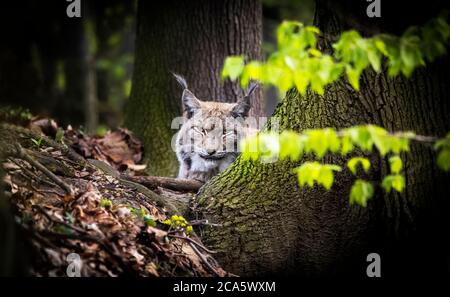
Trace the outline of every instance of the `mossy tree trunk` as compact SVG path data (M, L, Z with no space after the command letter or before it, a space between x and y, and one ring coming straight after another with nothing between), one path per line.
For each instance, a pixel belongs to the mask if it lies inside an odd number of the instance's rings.
M448 220L444 217L448 209L449 177L435 167L435 154L430 146L413 144L405 159L406 190L400 195L392 194L387 195L379 188L367 207L349 206L349 193L354 177L346 173L337 174L333 188L329 191L317 186L311 189L299 188L297 178L292 170L308 158L295 162L281 162L265 164L238 159L232 166L204 186L198 196L198 213L215 223L224 225L203 230L204 244L219 252L217 258L226 269L241 275L296 274L307 276L353 274L358 277L366 277L366 256L373 251L381 255L382 275L435 274L448 273ZM361 80L361 92L355 92L344 79L328 87L323 97L310 93L303 97L294 90L290 91L272 116L279 120L281 129L303 130L309 128L335 127L341 128L368 123L380 125L391 131L412 130L420 134L442 136L450 129L448 117L450 113L449 94L449 60L445 57L434 64L416 71L411 78L398 77L393 79L382 73L365 72ZM364 24L365 10L346 9L344 14L324 1L319 1L316 10L316 23L324 33L333 36L359 21L359 31L365 28L380 29L373 24ZM387 173L384 160L374 154L371 174L365 178L378 182ZM321 161L345 166L343 157L327 156ZM327 41L322 41L322 46L327 47ZM434 15L421 15L425 19ZM412 23L402 23L406 27Z
M170 72L178 73L185 77L191 90L202 100L234 102L243 95L243 91L239 88L237 83L221 82L220 73L225 58L230 55L243 54L253 59L260 55L262 27L261 4L255 0L224 0L212 1L200 0L188 1L170 0L168 1L139 1L138 7L136 52L131 97L126 108L125 125L129 128L143 141L149 173L156 175L176 175L178 163L170 144L176 130L171 129L171 120L181 115L181 91ZM253 97L253 114L260 114L260 92Z

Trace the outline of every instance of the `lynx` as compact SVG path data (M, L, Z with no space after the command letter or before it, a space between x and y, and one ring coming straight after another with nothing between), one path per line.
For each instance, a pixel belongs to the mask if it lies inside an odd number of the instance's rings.
M238 156L238 143L241 138L249 134L252 130L244 126L244 120L248 115L250 107L250 96L255 89L257 85L252 85L247 93L247 95L236 103L225 103L209 101L203 101L199 99L189 90L185 79L175 73L174 75L177 81L183 87L182 102L185 120L178 133L176 141L176 154L180 164L178 178L194 179L205 182L228 167Z

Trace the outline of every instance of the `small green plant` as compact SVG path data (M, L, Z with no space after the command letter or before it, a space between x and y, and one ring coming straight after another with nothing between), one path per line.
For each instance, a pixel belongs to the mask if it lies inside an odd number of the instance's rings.
M146 225L147 226L154 227L156 226L156 222L152 216L148 214L146 210L143 208L135 208L131 207L130 209L131 213L135 214L135 215L143 220Z
M74 224L75 222L75 218L71 213L67 212L66 212L64 216L65 221L66 221L71 224Z
M172 215L170 219L167 219L163 221L163 224L169 225L172 228L184 231L186 234L190 234L192 232L193 228L191 225L189 225L185 218L181 216L177 215Z
M55 138L55 142L56 141L60 143L64 143L64 137L65 133L63 129L59 127L58 128L56 132Z
M41 147L43 140L43 138L41 137L38 139L31 138L31 140L34 146L38 149Z
M113 204L112 205L112 201L106 198L101 198L100 202L100 206L103 208L111 208Z

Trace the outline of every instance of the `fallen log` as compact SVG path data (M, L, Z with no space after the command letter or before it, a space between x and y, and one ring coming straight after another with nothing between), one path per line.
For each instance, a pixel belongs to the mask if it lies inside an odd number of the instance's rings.
M131 176L123 174L122 173L121 178L123 179L137 183L138 183L150 189L154 189L160 187L176 191L185 192L196 192L203 186L202 182L196 180L184 179L172 178L168 177L150 176Z

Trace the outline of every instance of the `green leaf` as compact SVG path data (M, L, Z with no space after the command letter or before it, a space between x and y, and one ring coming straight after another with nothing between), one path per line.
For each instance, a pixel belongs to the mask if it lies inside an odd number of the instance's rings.
M351 66L350 65L346 65L346 73L348 80L351 85L355 90L359 90L359 83L360 71L359 71Z
M308 137L305 147L306 152L310 152L313 151L317 156L319 158L323 157L327 151L328 147L328 142L326 137L323 131L318 129L319 130L309 130L305 131L305 135L309 136Z
M155 227L156 225L156 223L154 219L148 214L147 214L143 216L143 219L146 225L151 227Z
M405 183L404 176L397 174L395 175L389 175L384 178L382 182L382 186L385 190L385 191L389 193L392 189L396 190L398 192L402 192L405 186Z
M444 149L439 152L437 160L437 164L440 169L444 171L450 171L450 150L448 149Z
M351 189L350 194L350 205L357 204L361 206L366 207L367 205L367 201L372 198L374 193L374 189L371 183L369 183L369 182L360 179L356 180Z
M350 136L348 135L344 135L341 139L341 154L344 155L348 154L349 152L353 150L354 146Z
M222 78L228 77L233 80L240 78L241 87L246 87L251 79L257 80L263 83L273 85L278 88L279 93L283 93L295 86L301 94L305 94L308 87L320 95L324 94L327 85L337 80L344 71L349 83L355 90L359 90L361 73L369 66L378 72L382 69L382 57L387 59L388 67L388 76L395 76L402 72L405 76L410 76L417 67L425 64L425 60L432 61L437 57L445 54L450 40L450 26L446 16L434 19L421 27L411 27L400 37L388 34L380 34L370 38L363 38L361 34L354 30L343 32L337 42L331 44L334 49L333 54L325 53L317 48L317 35L320 29L310 26L304 26L301 22L289 21L283 22L277 29L277 50L269 56L265 62L252 61L244 67L244 58L240 56L233 56L226 59L222 72ZM393 144L390 149L399 147L396 140L386 139ZM98 67L108 67L102 60ZM119 72L124 73L122 65ZM385 140L381 140L380 145Z
M310 82L310 76L308 72L306 71L296 71L294 74L294 80L295 86L299 92L303 95L307 94L306 93L307 88Z
M437 150L442 149L450 149L450 133L448 133L445 138L439 140L434 144L434 148Z
M332 169L327 167L322 167L320 171L319 176L317 182L322 185L328 190L330 189L333 184L334 180L334 175Z
M353 157L355 158L351 158L347 163L347 165L351 172L355 175L356 175L357 171L357 165L360 164L361 164L363 168L366 173L369 171L371 165L370 161L366 158L362 157Z
M420 39L416 36L410 36L408 37L402 37L400 41L400 52L403 65L402 71L407 77L411 74L415 67L419 65L424 63L422 58L422 54L420 50L419 45Z
M294 169L295 172L297 172L300 187L307 185L310 187L313 187L314 183L318 178L320 173L320 164L317 162L306 162L299 167Z
M294 161L294 160L298 160L302 153L304 144L303 143L301 136L294 132L290 131L284 131L280 134L279 141L280 159L283 160L289 158Z
M378 126L372 125L368 125L367 127L367 131L369 132L371 139L382 156L384 156L390 149L390 140L393 139L388 136L388 132L385 129Z
M248 84L251 79L256 80L261 80L262 78L262 68L261 63L256 61L252 61L246 65L245 66L242 72L241 79L241 87L245 88L249 85Z
M400 173L403 167L403 163L400 157L398 156L394 156L390 158L389 157L389 161L391 173L396 174Z
M322 55L322 53L318 50L314 48L310 48L308 51L312 56L317 57L321 57Z
M330 189L334 181L334 176L333 171L341 171L341 167L336 165L328 164L321 164L317 162L304 162L301 166L294 169L298 176L299 184L301 186L308 185L309 187L313 187L315 182L320 185L324 186L326 189Z
M343 132L346 135L350 136L352 142L362 149L362 150L370 152L371 151L373 146L373 142L371 134L366 126L357 126L346 129L344 129Z
M384 41L379 38L374 38L374 44L375 46L383 55L388 56L388 53Z
M229 56L231 57L227 57L224 63L223 69L222 72L222 79L228 77L232 80L234 80L238 78L242 72L244 68L244 57L242 56Z
M367 54L369 61L373 69L377 72L379 72L381 67L381 60L380 56L376 50L376 49L373 48L369 48Z
M259 159L260 155L259 150L259 143L258 136L251 136L253 137L248 137L241 140L240 145L240 149L242 153L241 155L242 159L247 160L251 160L255 161Z

